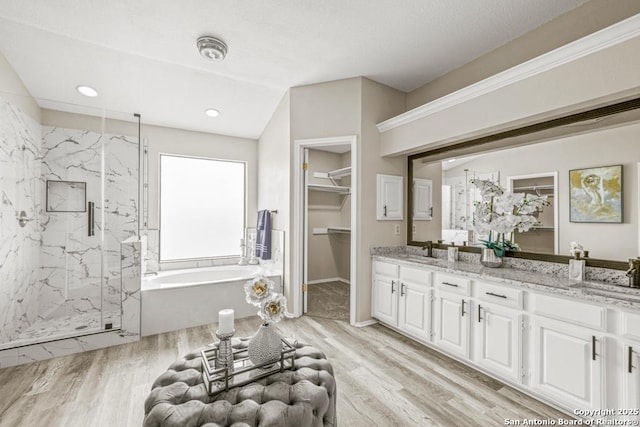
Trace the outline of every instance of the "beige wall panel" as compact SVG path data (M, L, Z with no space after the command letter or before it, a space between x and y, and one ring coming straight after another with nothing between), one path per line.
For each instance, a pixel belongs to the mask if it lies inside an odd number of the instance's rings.
M362 128L358 163L360 187L358 197L358 245L357 250L360 256L358 268L357 300L356 317L357 321L367 321L371 314L371 265L370 248L377 246L393 246L406 244L406 178L405 182L405 221L376 221L376 174L382 174L407 176L407 158L380 158L380 135L375 124L402 113L405 107L405 97L404 93L367 79L362 78ZM394 231L395 225L400 225L400 233L396 235Z
M407 109L412 109L429 102L498 73L597 31L636 14L640 13L640 3L636 0L592 0L575 9L568 12L508 43L414 90L407 95Z
M285 294L288 299L289 310L293 309L290 279L292 236L290 231L291 213L291 196L292 184L291 173L290 124L290 99L288 91L284 96L266 127L257 145L258 200L257 209L277 209L278 213L272 216L272 228L285 231L284 271L283 276Z

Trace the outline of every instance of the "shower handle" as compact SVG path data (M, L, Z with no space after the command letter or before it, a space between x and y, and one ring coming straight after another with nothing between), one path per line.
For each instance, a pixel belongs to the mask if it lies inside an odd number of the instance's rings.
M16 217L16 219L17 219L20 226L21 227L25 227L28 222L32 220L32 218L28 218L26 213L23 209Z
M94 202L88 202L88 236L94 236L95 232L95 215Z

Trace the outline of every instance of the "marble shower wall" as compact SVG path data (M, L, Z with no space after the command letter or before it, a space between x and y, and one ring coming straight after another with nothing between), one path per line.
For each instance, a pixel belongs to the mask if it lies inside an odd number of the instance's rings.
M40 226L38 213L41 209L42 184L40 179L41 169L40 163L41 151L41 129L39 123L24 113L17 107L0 97L0 195L1 199L0 212L0 343L11 340L19 330L38 319L37 290L40 244ZM30 219L24 227L20 227L16 217L20 211L25 211L26 217Z
M137 214L138 146L135 138L105 134L95 132L42 126L42 180L75 181L86 182L86 202L95 202L95 235L88 236L87 212L48 212L43 209L40 214L42 243L40 288L38 301L40 316L46 318L93 312L99 315L101 306L105 313L120 313L120 243L137 234ZM102 182L103 152L104 156L104 205L102 199Z
M25 331L50 319L79 314L95 314L99 322L102 308L106 322L112 322L114 328L119 326L121 307L121 242L137 234L138 138L43 126L0 96L0 344L15 340ZM94 236L88 236L86 204L82 197L78 198L78 187L73 191L83 212L46 212L46 181L77 181L86 183L86 201L94 201L96 205L96 227ZM22 228L16 218L22 210L28 220ZM69 194L64 191L58 194L57 202L63 201Z

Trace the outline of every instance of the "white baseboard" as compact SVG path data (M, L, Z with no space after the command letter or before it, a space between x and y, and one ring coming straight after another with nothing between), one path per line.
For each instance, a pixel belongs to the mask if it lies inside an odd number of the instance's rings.
M378 321L374 319L369 319L369 320L362 322L357 322L353 325L358 328L370 326L378 323Z
M310 285L323 283L330 282L340 282L348 284L350 284L350 281L346 279L337 277L332 277L334 278L317 279L317 280L308 281L307 284Z

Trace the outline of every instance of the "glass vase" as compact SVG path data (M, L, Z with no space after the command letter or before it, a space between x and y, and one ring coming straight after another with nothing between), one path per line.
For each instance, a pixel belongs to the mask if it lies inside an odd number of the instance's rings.
M251 362L255 365L265 364L270 362L275 363L281 358L282 344L281 338L272 325L264 323L250 341L248 345L248 356ZM268 365L263 368L269 368L272 365Z
M485 267L496 268L501 267L503 261L502 257L496 255L494 250L489 248L482 248L481 251L480 263Z

